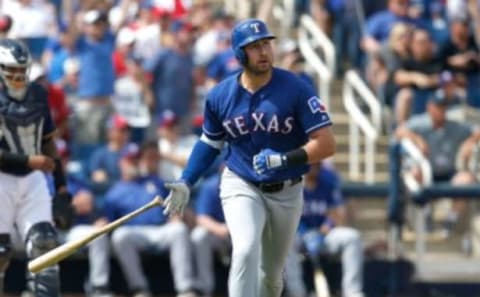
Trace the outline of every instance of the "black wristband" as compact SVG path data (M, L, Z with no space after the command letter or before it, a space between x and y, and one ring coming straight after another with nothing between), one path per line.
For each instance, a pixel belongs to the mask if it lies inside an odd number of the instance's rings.
M55 168L53 172L54 182L55 189L58 191L58 189L64 186L66 186L66 180L65 175L63 171L63 168L62 163L60 159L55 159Z
M29 158L28 155L14 154L15 153L5 152L1 152L0 155L0 167L5 168L12 168L27 169L29 168L28 163Z
M297 166L306 164L308 160L308 156L306 152L303 148L299 148L289 152L284 155L286 164L288 167L293 166Z

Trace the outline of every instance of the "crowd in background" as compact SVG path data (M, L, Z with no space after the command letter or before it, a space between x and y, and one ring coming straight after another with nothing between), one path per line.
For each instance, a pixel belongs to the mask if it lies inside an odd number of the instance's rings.
M178 179L194 143L201 133L204 95L208 89L227 76L241 70L230 46L230 32L237 18L225 12L222 1L204 0L51 0L0 0L0 36L21 39L27 44L35 60L30 71L30 78L48 88L52 114L59 133L58 147L69 175L69 187L74 196L73 203L77 214L75 226L100 225L117 218L145 202L156 193L165 193L160 181ZM415 115L429 113L429 102L435 102L442 106L440 113L457 104L480 108L480 55L477 41L480 31L477 1L447 0L396 0L374 1L332 0L296 0L296 13L309 13L335 43L339 77L348 66L358 69L386 108L392 111L393 127L402 127ZM162 233L162 241L147 230L141 240L133 230L121 229L112 237L113 250L119 257L130 288L139 297L148 295L148 283L139 268L135 251L154 246L159 249L170 247L175 286L179 293L188 293L199 286L185 263L195 253L197 261L212 262L202 251L207 238L213 234L216 240L209 239L224 255L228 255L228 234L219 205L212 201L218 181L219 161L203 185L207 189L197 189L183 220L167 221L158 210L131 225L169 225ZM108 242L97 241L97 248L91 247L90 291L104 293L108 291L108 266L104 261L110 256L100 252ZM304 63L294 39L277 40L278 65L296 72L313 84L312 79L304 70ZM447 160L431 160L434 164L439 163L438 177L451 178L454 172L451 157L466 139L479 136L470 128L454 147L446 148ZM211 294L215 283L207 272L202 274L203 293ZM333 208L343 204L336 195L330 199ZM359 275L351 275L345 286L350 286ZM199 225L208 226L209 233L195 227ZM358 243L358 234L354 233L348 237ZM336 180L329 183L335 191ZM74 226L69 235L75 237ZM475 181L465 178L464 184ZM424 125L431 127L433 120ZM209 266L198 262L199 267ZM330 206L322 205L324 211ZM443 154L440 148L437 157Z

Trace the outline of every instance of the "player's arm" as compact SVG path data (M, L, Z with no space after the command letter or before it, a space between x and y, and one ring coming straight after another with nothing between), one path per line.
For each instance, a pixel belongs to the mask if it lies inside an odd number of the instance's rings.
M164 203L165 208L164 210L164 214L173 214L177 213L182 214L185 206L188 202L190 193L190 189L207 170L218 156L223 145L223 141L220 140L216 141L209 138L204 133L196 143L188 160L185 168L180 179L180 180L170 183L166 183L165 187L171 191Z
M307 158L306 163L311 164L318 163L323 160L331 156L335 153L336 147L335 139L332 131L331 127L328 126L317 130L313 132L309 135L309 140L299 151L305 151L306 157ZM287 159L289 154L287 152Z

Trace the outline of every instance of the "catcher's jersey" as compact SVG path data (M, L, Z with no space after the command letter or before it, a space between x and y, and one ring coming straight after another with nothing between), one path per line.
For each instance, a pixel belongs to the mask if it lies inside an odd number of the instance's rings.
M224 140L229 144L226 159L226 164L228 168L241 177L248 181L259 182L268 182L281 181L300 176L308 170L307 165L284 169L260 175L255 172L252 166L252 159L261 149L270 148L279 152L287 152L297 148L306 143L309 134L316 130L332 124L325 107L312 88L294 74L274 67L270 81L264 86L252 94L238 83L239 74L233 75L216 85L207 96L205 110L203 132L206 137L213 140Z
M42 140L54 132L55 128L49 109L48 103L47 92L41 85L34 83L30 83L23 100L18 100L10 97L5 91L0 82L0 150L15 153L27 155L41 154ZM23 175L28 174L31 170L27 169L11 168L6 168L3 165L0 170L6 173L17 175Z

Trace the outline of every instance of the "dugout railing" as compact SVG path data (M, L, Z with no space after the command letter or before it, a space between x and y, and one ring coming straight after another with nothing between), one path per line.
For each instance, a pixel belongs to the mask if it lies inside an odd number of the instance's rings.
M418 263L422 261L427 251L427 242L426 238L427 230L427 207L429 203L441 198L460 199L475 199L480 197L480 183L469 185L455 186L448 182L433 183L431 164L418 148L411 140L405 139L400 141L393 141L390 146L390 180L389 195L391 211L389 219L400 227L403 223L404 219L404 211L406 204L410 202L414 204L415 210L415 221L414 225L415 237L415 261ZM415 179L408 169L404 165L407 161L409 166L418 166L421 172L422 179L420 182ZM475 162L476 158L471 158Z

